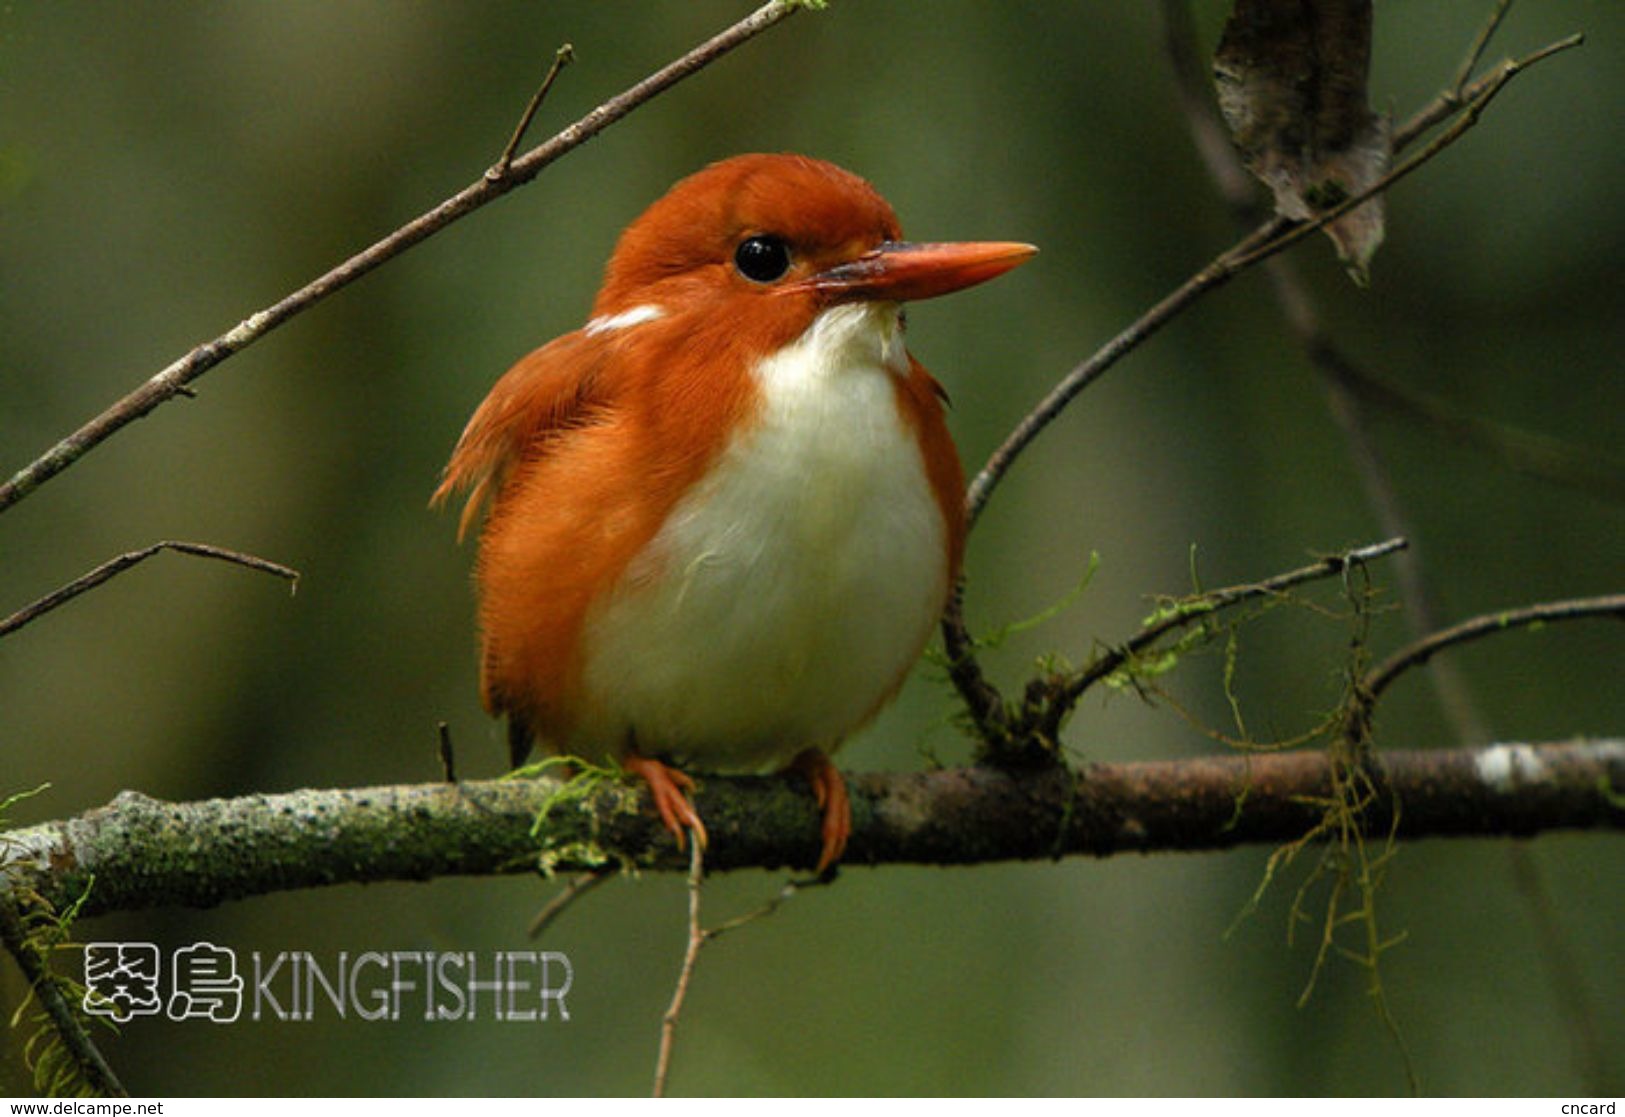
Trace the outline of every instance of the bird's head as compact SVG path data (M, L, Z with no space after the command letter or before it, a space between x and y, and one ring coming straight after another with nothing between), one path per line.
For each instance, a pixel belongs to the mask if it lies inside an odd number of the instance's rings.
M783 353L813 355L795 366L821 377L830 370L885 368L935 409L936 383L910 359L902 342L900 303L950 293L995 277L1033 256L1032 245L1002 242L907 244L892 208L866 181L832 164L796 155L750 154L724 160L681 180L627 227L617 245L587 324L523 359L500 380L466 427L435 500L463 487L472 493L461 524L466 531L486 499L497 495L518 464L554 433L577 426L582 415L612 405L638 412L640 445L662 447L663 461L706 461L717 440L750 406L764 363ZM944 430L943 460L954 458Z
M796 155L750 154L721 161L679 182L626 229L610 262L592 316L605 321L624 314L671 316L687 313L722 314L756 321L777 320L786 336L795 336L822 311L834 305L862 301L897 303L950 293L995 277L1027 260L1036 250L1029 245L1003 242L911 244L903 241L898 220L890 205L863 179L829 163Z

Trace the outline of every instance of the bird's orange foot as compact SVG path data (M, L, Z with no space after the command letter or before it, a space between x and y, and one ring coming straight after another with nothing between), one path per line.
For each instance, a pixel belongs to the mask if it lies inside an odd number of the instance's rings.
M805 750L796 756L787 769L797 771L804 775L812 786L816 801L823 813L822 832L822 850L816 871L821 874L841 858L851 834L851 813L848 792L842 775L824 753L815 748Z
M709 843L706 829L686 793L695 787L693 779L683 772L655 759L629 752L621 762L624 770L646 782L663 825L673 833L679 849L686 849L686 831L692 830L699 848L703 851Z

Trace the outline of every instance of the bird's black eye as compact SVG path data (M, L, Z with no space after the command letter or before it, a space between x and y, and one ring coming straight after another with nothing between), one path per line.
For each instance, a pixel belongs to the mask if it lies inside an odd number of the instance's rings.
M734 254L734 262L739 273L749 280L759 283L769 283L781 278L790 268L791 256L788 244L780 237L764 234L751 236L740 243Z

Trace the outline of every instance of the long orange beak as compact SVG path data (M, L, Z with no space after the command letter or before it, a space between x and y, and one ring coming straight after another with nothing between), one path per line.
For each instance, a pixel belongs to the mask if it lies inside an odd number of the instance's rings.
M930 298L954 292L997 277L1031 258L1039 250L1033 245L1010 242L911 243L886 241L858 258L776 289L785 292L817 292L837 302L864 299L906 301Z

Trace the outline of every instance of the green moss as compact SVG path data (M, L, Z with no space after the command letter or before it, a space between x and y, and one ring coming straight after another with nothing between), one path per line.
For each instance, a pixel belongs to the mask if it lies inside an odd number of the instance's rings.
M90 893L95 878L87 875L73 901L59 912L45 898L7 872L0 901L10 909L4 913L5 944L30 982L28 993L7 1021L10 1028L31 1030L23 1046L24 1061L32 1073L35 1088L43 1095L54 1097L92 1097L106 1094L103 1077L74 1054L89 1047L87 1030L96 1023L82 1008L88 990L80 983L52 971L50 961L57 953L79 949L71 940L71 927ZM0 830L4 829L6 812L15 804L47 789L48 783L0 800ZM0 872L4 872L9 852L4 834L0 832ZM113 1029L111 1020L98 1018L100 1024Z

